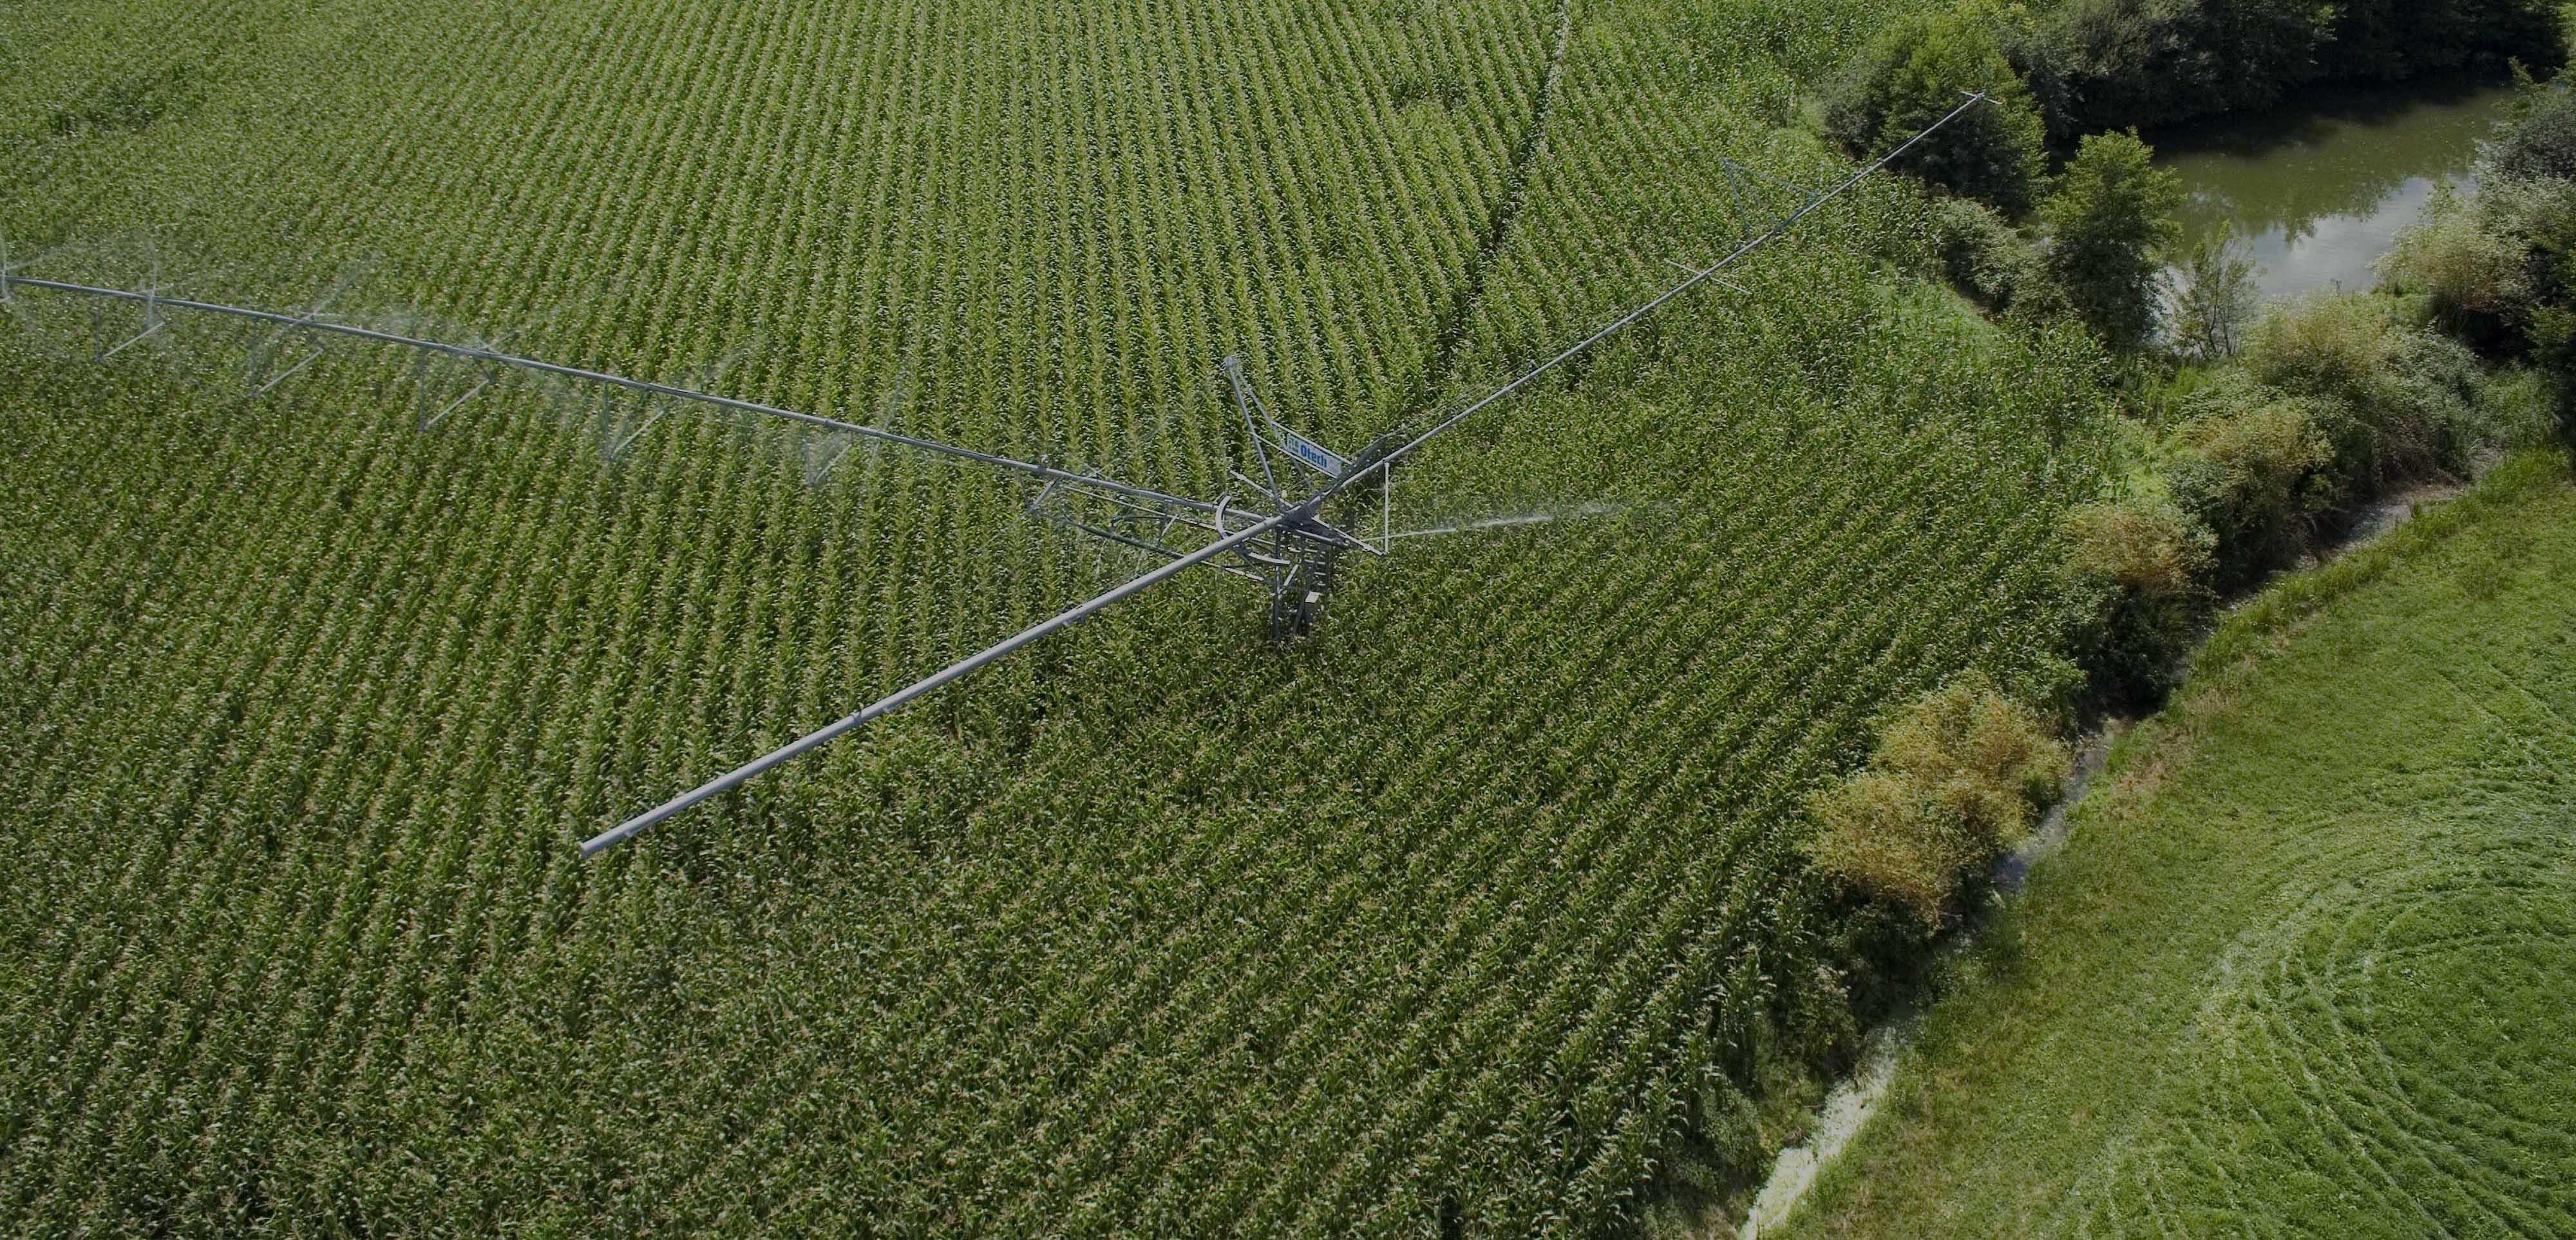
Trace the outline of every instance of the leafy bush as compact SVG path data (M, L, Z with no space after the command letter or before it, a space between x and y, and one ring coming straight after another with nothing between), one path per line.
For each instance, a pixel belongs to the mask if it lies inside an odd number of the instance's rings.
M2490 355L2526 358L2547 378L2564 434L2576 444L2576 87L2564 80L2540 86L2525 77L2514 115L2481 151L2481 184L2473 199L2444 199L2425 222L2404 235L2382 270L2388 284L2401 291L2424 294L2439 325Z
M1989 310L2004 313L2045 284L2034 249L1989 207L1975 201L1952 198L1933 203L1932 222L1935 250L1945 276L1954 287Z
M1940 922L1965 872L1991 862L2030 828L2036 808L2052 796L2068 771L2069 758L2037 713L2009 698L1984 675L1970 672L1916 702L1885 725L1869 767L1811 799L1810 810L1820 828L1806 846L1817 867L1882 902L1907 910L1928 925Z
M2082 658L2097 700L2116 705L2145 706L2161 698L2177 681L2182 657L2198 621L2207 592L2203 583L2213 564L2214 535L2167 499L2132 499L2077 508L2067 518L2069 572L2099 586L2100 607Z
M2144 344L2154 330L2161 255L2180 233L2175 217L2184 195L2177 177L2153 166L2151 149L2132 132L2088 136L2041 213L2052 234L2046 260L2047 270L2085 324L2117 348Z
M2169 502L2133 500L2089 505L2072 510L2067 517L2070 569L2080 575L2095 577L2148 597L2181 598L2194 594L2211 562L2211 535Z
M2271 386L2353 402L2365 401L2375 394L2389 367L2390 338L2396 325L2384 302L2358 294L2322 297L2277 307L2264 321L2246 363L2256 380Z
M2028 91L2002 52L1988 14L1979 6L1920 14L1885 26L1832 88L1827 103L1827 128L1852 153L1873 157L1887 152L1960 107L1964 92L1988 90L1994 102L1960 116L1899 160L1895 167L2019 218L2036 203L2044 173L2044 126Z
M2425 296L2436 324L2490 356L2526 358L2552 381L2561 419L2576 434L2576 89L2563 82L2543 86L2527 84L2515 115L2482 151L2482 181L2474 197L2439 197L2424 222L2403 234L2382 267L2384 282L2395 291Z
M2262 384L2317 401L2312 414L2331 440L2339 474L2349 482L2371 490L2397 480L2462 468L2477 444L2491 437L2479 408L2480 372L2473 354L2460 344L2401 318L2398 306L2387 298L2348 294L2276 309L2263 324L2246 359L2248 372Z
M2534 362L2552 384L2562 434L2572 447L2576 447L2576 310L2564 304L2540 307L2535 313L2531 330Z
M2535 84L2525 74L2512 117L2482 149L2482 161L2488 178L2523 179L2576 179L2576 87L2563 80L2545 85Z
M2173 281L2174 341L2183 354L2203 362L2219 362L2233 357L2239 349L2244 328L2259 310L2254 262L2231 225L2194 244L2185 255L2180 276Z
M2212 532L2223 581L2239 582L2276 565L2308 546L2315 518L2330 508L2341 492L2333 473L2335 452L2316 415L2316 403L2254 383L2233 372L2184 401L2185 423L2177 436L2176 457L2166 474L2178 507Z
M2481 186L2476 200L2483 225L2520 251L2522 265L2520 290L2526 298L2520 307L2507 310L2507 326L2517 334L2507 344L2514 352L2546 343L2539 321L2553 309L2563 311L2576 304L2576 179L2545 179L2537 180L2498 180Z
M2489 372L2479 394L2480 417L2485 426L2490 444L2503 447L2538 446L2547 442L2560 423L2564 390L2544 368L2518 365Z
M2446 187L2437 191L2421 222L2403 232L2379 264L2383 285L2392 291L2425 295L2433 316L2445 329L2473 342L2495 342L2511 330L2510 325L2528 310L2530 292L2524 248L2494 223L2492 206L2496 192L2475 200L2462 198Z
M2384 286L2395 292L2426 296L2435 320L2446 330L2492 354L2513 355L2532 345L2532 321L2544 306L2569 304L2571 283L2564 261L2576 242L2576 181L2552 178L2514 178L2491 172L2473 197L2438 194L2420 223L2402 233L2381 265Z

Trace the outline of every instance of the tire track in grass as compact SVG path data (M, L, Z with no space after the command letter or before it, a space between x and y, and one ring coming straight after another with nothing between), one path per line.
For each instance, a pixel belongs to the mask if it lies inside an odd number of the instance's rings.
M2569 737L2555 712L2497 705L2545 702L2560 680L2554 649L2540 641L2508 658L2471 650L2472 675L2434 653L2415 679L2434 685L2433 715L2471 720L2455 751L2432 764L2383 773L2314 808L2280 815L2275 829L2298 844L2280 862L2258 912L2208 967L2190 1049L2158 1075L2164 1101L2111 1137L2050 1218L2051 1232L2123 1235L2186 1226L2284 1232L2283 1205L2297 1200L2363 1235L2559 1235L2568 1231L2571 1202L2555 1172L2576 1147L2555 1104L2535 1088L2566 1065L2562 1023L2531 1028L2504 997L2563 989L2567 944L2576 937L2576 871L2547 797L2512 790L2545 784ZM2374 829L2338 834L2331 826L2360 813Z

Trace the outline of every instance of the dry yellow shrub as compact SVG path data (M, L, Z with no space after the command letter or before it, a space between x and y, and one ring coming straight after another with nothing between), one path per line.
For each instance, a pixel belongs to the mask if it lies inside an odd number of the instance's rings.
M1981 674L1971 673L1926 696L1885 725L1870 766L1815 797L1808 808L1820 827L1806 848L1820 869L1885 902L1907 909L1929 924L1940 921L1965 870L1990 862L2029 830L2037 806L2051 796L2068 771L2069 756L2036 712L2012 700Z
M2189 595L2212 565L2211 538L2185 515L2167 505L2152 506L2138 503L2102 503L2072 509L2066 523L2070 539L2069 566L2078 574L2105 579L2151 598L2177 598Z

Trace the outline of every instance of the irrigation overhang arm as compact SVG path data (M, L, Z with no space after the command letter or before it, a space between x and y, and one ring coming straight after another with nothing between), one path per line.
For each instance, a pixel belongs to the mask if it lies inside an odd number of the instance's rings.
M227 316L306 334L321 334L413 349L429 355L609 386L646 396L672 399L740 413L746 413L893 444L952 459L974 462L1038 479L1106 491L1212 513L1216 505L1139 486L810 413L516 355L489 346L457 344L311 316L190 299L11 274L7 279L12 292L29 289L82 295L101 300L144 303L150 314L179 310Z
M1362 461L1303 500L994 645L965 658L866 707L582 843L582 854L591 857L705 800L729 791L766 771L960 679L1013 652L1197 566L1212 562L1278 530L1318 523L1325 502L1373 474L1383 475L1395 462L1477 412L1503 400L1551 370L1771 244L1812 213L1913 148L1928 135L1987 99L1979 92L1925 130L1812 199L1727 255L1631 310L1531 370L1452 413L1427 431L1382 450L1399 432L1388 432L1363 453Z
M582 855L591 857L708 799L724 793L777 766L962 678L1028 645L1201 564L1207 564L1281 527L1289 520L1284 514L1273 516L1190 553L966 658L774 751L733 770L582 843Z

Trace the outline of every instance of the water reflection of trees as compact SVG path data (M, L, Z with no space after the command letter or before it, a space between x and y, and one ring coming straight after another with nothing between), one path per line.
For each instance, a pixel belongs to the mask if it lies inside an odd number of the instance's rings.
M2259 236L2278 228L2294 243L2312 238L2320 220L2369 213L2413 178L2465 177L2474 163L2477 142L2500 110L2503 93L2487 82L2455 81L2398 90L2337 90L2316 92L2264 114L2159 134L2156 142L2168 159L2181 166L2194 194L2183 213L2189 235L2202 235L2231 220L2244 235Z

